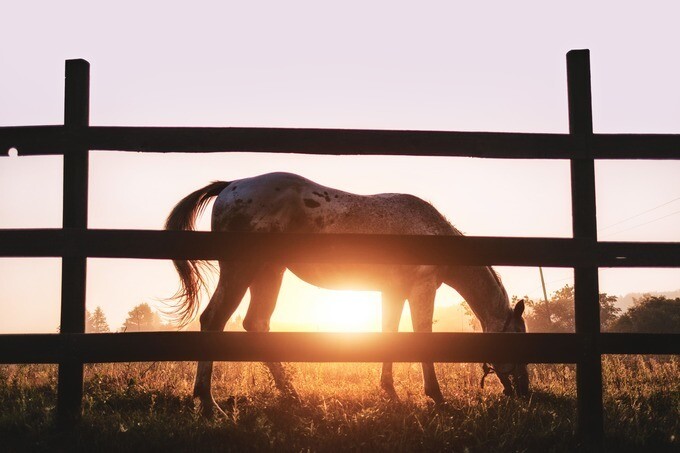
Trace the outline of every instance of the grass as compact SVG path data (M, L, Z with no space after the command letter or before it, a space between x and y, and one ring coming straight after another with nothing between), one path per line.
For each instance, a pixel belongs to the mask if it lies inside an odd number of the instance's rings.
M439 364L438 375L448 405L439 409L422 395L420 367L415 364L395 364L395 381L400 402L386 401L378 390L379 364L289 364L302 403L292 404L277 393L265 367L256 363L216 364L213 381L215 397L222 406L230 408L231 419L202 420L191 397L194 363L157 362L151 363L86 365L83 421L75 432L65 436L52 428L56 399L56 366L46 365L9 365L0 367L0 450L11 451L391 451L572 451L580 449L576 429L575 368L569 365L531 365L533 396L527 400L505 398L496 379L488 379L484 390L479 388L481 368L473 364ZM610 356L603 360L607 451L677 451L680 447L680 370L678 358Z

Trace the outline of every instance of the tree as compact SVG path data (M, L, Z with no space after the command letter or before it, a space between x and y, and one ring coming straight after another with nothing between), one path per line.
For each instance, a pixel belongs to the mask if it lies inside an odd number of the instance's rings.
M541 300L537 301L527 300L527 305L530 309L525 317L527 325L527 329L532 332L574 332L574 306L573 287L566 285L565 287L554 292L549 301Z
M88 311L90 310L86 310L85 317L85 332L92 332L93 330L92 321L91 323L92 314ZM57 330L60 331L60 325Z
M108 324L104 313L100 306L97 306L94 312L91 315L88 311L87 313L86 332L100 333L111 332Z
M466 300L460 302L464 312L464 316L469 318L468 322L473 331L482 331L481 323L472 310Z
M128 332L133 331L141 331L162 330L162 324L159 315L151 309L148 303L143 303L136 306L130 311L128 312L128 316L123 325L123 330Z
M574 288L567 284L566 286L554 292L549 302L542 300L538 301L528 300L527 304L530 308L529 312L525 317L528 330L532 332L575 332ZM600 318L602 330L607 330L617 318L621 310L613 304L618 300L615 296L610 296L605 293L599 294L600 310Z
M600 322L602 331L610 331L614 323L618 319L622 309L614 305L618 299L616 296L610 296L605 293L601 293L599 296L600 306Z
M617 320L612 325L611 330L615 332L661 333L680 333L680 298L670 299L664 296L657 296L645 295L640 299L636 299L633 305Z

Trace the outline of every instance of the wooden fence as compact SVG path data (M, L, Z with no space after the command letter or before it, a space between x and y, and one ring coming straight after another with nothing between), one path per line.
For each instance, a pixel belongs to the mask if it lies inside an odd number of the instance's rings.
M20 155L64 155L63 229L0 230L0 257L62 257L61 332L56 334L0 335L0 363L59 363L57 419L63 428L73 426L80 414L83 391L83 363L100 362L176 360L265 361L418 361L461 362L510 361L577 364L577 407L580 433L594 446L602 442L603 433L602 382L601 355L606 354L680 354L680 334L600 334L598 267L680 267L680 243L601 242L597 240L594 159L680 159L680 135L646 134L593 134L592 123L589 51L577 50L567 53L569 134L490 133L321 129L104 127L89 126L89 63L83 60L66 61L65 118L63 126L0 127L0 155L15 147ZM221 152L234 151L323 154L368 154L571 160L573 239L525 238L223 233L163 231L94 230L87 228L88 182L88 152L94 150L161 152ZM376 263L543 266L574 267L576 334L373 333L357 334L301 333L166 332L125 334L84 334L87 257L123 258L241 260L245 259L283 262L367 262Z

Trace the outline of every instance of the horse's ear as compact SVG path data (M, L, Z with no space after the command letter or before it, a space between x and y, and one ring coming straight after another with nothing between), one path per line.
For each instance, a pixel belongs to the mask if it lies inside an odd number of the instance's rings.
M525 304L524 299L521 299L515 306L513 312L515 318L517 319L521 318L525 308Z

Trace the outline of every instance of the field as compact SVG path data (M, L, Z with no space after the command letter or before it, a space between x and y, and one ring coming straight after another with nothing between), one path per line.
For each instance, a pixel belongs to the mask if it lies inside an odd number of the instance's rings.
M296 404L279 397L264 366L257 363L217 364L213 380L215 397L230 413L230 419L202 420L191 397L194 363L131 363L86 365L84 415L81 425L73 434L62 434L51 428L56 401L56 365L0 365L0 448L4 451L305 451L573 451L579 449L576 427L575 370L571 365L530 365L534 395L524 400L505 398L495 377L490 376L484 389L480 389L481 367L476 364L439 364L438 371L447 406L437 408L422 395L420 367L415 364L395 364L395 381L400 402L386 401L378 390L379 364L288 364L302 401ZM680 451L680 360L676 357L611 357L604 358L606 450L611 451Z

